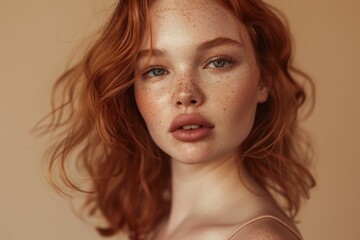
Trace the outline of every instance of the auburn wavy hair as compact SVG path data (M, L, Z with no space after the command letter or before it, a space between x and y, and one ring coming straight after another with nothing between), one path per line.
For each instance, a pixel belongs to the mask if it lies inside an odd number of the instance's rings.
M133 84L137 77L134 69L140 44L150 25L149 10L155 0L119 0L113 13L97 38L80 61L62 75L55 83L52 96L52 111L49 115L47 124L43 123L45 133L56 132L56 144L51 148L49 171L52 184L59 190L63 192L69 189L86 193L86 200L85 208L90 215L100 213L106 221L106 227L97 227L100 235L113 235L122 231L129 235L130 239L142 239L169 213L171 201L171 177L169 157L155 145L138 110L134 97ZM270 88L270 96L266 102L258 105L253 129L241 146L242 160L251 176L274 197L282 197L284 204L283 209L291 218L295 217L300 207L302 198L308 198L310 188L315 186L315 180L307 168L308 158L306 144L299 135L297 119L298 111L307 98L303 85L294 78L299 77L313 86L311 79L292 65L292 45L286 21L277 10L261 0L215 0L236 16L246 27L250 35L261 73L262 81ZM85 184L79 181L77 171L69 170L68 165L86 172Z

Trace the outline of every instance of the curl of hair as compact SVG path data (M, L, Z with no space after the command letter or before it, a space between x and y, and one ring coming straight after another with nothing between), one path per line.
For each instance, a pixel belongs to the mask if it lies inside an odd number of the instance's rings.
M134 69L139 46L150 25L149 10L154 0L119 0L114 12L104 28L100 36L80 62L61 76L54 86L53 99L54 103L56 93L62 97L59 104L53 104L50 123L44 132L60 131L59 139L52 151L49 170L52 177L57 169L60 173L62 181L67 187L88 193L86 207L91 215L98 211L106 219L108 226L97 230L103 235L112 235L124 230L133 239L142 239L169 213L171 201L170 171L169 158L155 145L137 108L133 92L133 83L136 78ZM295 217L300 207L301 199L309 197L309 189L315 185L315 180L305 166L307 161L305 151L299 142L297 118L298 109L302 106L306 99L304 88L294 78L295 73L312 84L311 78L292 66L292 48L289 31L277 10L260 0L216 0L223 6L236 16L248 29L261 72L262 83L271 89L269 99L258 106L253 129L241 147L243 161L251 176L272 195L277 194L283 197L286 204L285 209L290 217ZM68 161L73 161L90 175L91 183L91 191L85 191L73 181L65 166ZM59 191L64 191L64 187L56 184Z

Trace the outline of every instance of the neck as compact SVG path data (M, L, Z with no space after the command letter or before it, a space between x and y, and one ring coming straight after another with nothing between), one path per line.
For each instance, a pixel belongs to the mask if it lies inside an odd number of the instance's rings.
M195 164L185 164L172 159L172 203L170 215L168 221L168 228L174 228L189 220L216 219L225 213L230 213L236 208L237 210L244 209L247 211L252 207L247 205L253 202L254 194L252 191L261 192L257 185L253 183L243 168L238 166L236 162L236 154L209 163ZM247 188L251 187L251 191Z

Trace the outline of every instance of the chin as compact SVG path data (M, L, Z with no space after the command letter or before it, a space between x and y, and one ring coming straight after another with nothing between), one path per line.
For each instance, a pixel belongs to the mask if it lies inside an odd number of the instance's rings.
M222 161L224 162L230 159L234 159L238 157L238 148L230 149L226 151L215 151L217 150L208 146L205 148L190 148L185 150L179 151L178 152L174 154L170 154L171 160L174 161L185 164L205 164Z
M212 148L206 144L199 143L195 144L194 143L190 143L188 144L182 144L182 146L178 148L174 148L167 151L165 150L174 162L175 161L180 162L186 164L199 164L209 162L213 159L212 154L213 156Z
M193 164L203 164L208 163L212 161L210 158L209 160L209 156L183 156L179 157L171 157L171 160L174 161L184 164L188 164L192 165Z
M207 158L202 158L190 156L188 158L183 156L181 158L171 157L171 159L173 162L175 161L179 163L193 165L200 164L204 164L209 162L212 161Z

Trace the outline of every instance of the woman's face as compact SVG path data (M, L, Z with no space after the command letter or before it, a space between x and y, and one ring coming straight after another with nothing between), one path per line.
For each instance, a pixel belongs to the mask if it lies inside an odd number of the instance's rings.
M267 89L259 86L260 74L251 42L245 26L239 23L233 15L214 1L204 0L160 0L155 2L150 11L153 36L153 51L150 52L150 40L148 35L144 40L141 46L136 68L137 72L143 76L134 83L136 102L140 112L155 143L174 160L186 163L200 163L217 160L237 154L240 145L248 135L253 125L257 104L266 101L268 94Z

